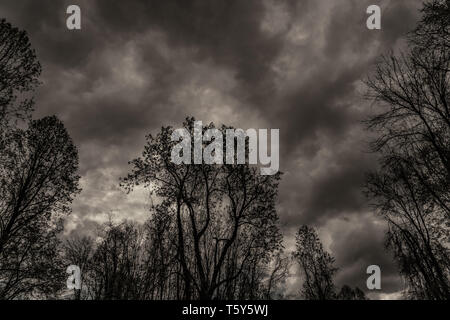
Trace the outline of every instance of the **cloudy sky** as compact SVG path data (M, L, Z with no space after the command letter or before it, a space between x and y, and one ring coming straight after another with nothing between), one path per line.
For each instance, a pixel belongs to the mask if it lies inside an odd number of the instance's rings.
M111 214L118 219L126 218L144 221L148 214L148 193L141 189L129 195L119 188L119 181L130 169L127 162L142 152L146 133L156 133L163 124L179 127L186 116L192 115L199 120L243 128L280 128L280 168L284 175L280 186L278 210L287 248L292 248L294 231L303 223L315 226L328 250L335 256L339 271L336 278L337 285L347 284L365 289L366 267L371 264L380 265L382 273L382 291L370 297L393 297L403 287L391 258L383 249L384 224L370 211L361 192L364 173L375 166L374 157L366 152L367 135L359 122L373 110L373 106L362 98L364 88L361 82L370 72L380 54L402 46L404 36L417 22L421 0L328 0L268 1L252 0L230 1L139 1L73 0L65 1L43 0L0 0L0 16L27 32L43 66L42 83L36 94L36 117L55 114L63 120L79 149L82 192L73 204L73 213L66 225L66 234L89 234ZM66 7L71 4L80 5L82 17L82 30L72 32L66 28ZM382 30L366 29L366 7L376 3L382 7ZM295 293L300 288L296 276L289 280L289 291Z

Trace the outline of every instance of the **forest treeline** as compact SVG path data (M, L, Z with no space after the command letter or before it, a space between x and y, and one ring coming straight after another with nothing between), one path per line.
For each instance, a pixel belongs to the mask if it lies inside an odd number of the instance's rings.
M73 292L76 299L285 299L286 281L293 269L301 271L302 285L298 288L299 298L318 300L340 299L347 300L367 299L362 289L345 285L339 289L333 281L337 270L334 258L323 247L315 229L310 226L299 226L294 252L287 252L283 246L283 236L279 227L276 206L281 172L271 176L260 175L256 167L248 165L173 164L170 153L175 142L171 141L172 127L164 127L155 135L148 135L142 155L130 162L131 170L119 183L129 193L138 185L150 191L153 199L146 223L140 224L132 221L106 222L90 237L62 238L64 220L71 211L71 203L80 191L77 149L61 121L55 115L33 120L33 93L39 82L41 67L26 33L0 19L0 299L61 298L66 285L67 265L77 265L81 268L82 288ZM368 98L374 101L376 113L364 122L374 139L370 147L380 161L377 171L368 173L365 190L374 212L387 222L386 248L393 254L405 283L404 298L446 300L450 297L449 231L450 197L449 193L450 171L449 56L450 0L433 0L424 4L422 18L415 30L408 35L408 49L401 53L390 53L382 57L367 80ZM195 118L187 118L183 125L193 136ZM204 130L214 127L223 132L229 127L210 124Z

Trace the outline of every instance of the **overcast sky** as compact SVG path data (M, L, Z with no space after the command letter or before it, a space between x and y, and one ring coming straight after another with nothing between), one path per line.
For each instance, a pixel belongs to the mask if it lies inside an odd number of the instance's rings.
M27 0L0 0L0 17L27 31L43 67L42 84L37 92L35 117L55 114L62 119L79 149L82 192L73 204L73 212L66 225L66 233L89 234L112 213L117 219L126 218L143 221L149 216L147 194L143 189L127 196L119 187L119 181L129 170L128 161L138 156L143 149L146 133L156 133L161 126L171 125L179 127L186 116L193 116L205 123L212 121L241 128L280 128L280 169L284 174L280 185L278 211L287 249L292 248L294 231L302 224L310 224L317 228L326 247L335 257L339 270L335 283L366 288L366 267L372 264L380 265L382 273L382 294L371 293L371 297L393 297L403 287L392 258L383 248L384 225L370 210L361 192L365 172L375 167L374 157L366 152L367 135L359 122L374 109L362 96L364 90L361 80L368 75L380 54L402 46L402 39L415 25L419 16L420 0L387 0L209 1L122 1L90 0L81 1ZM82 15L82 31L71 31L66 28L66 7L71 4L80 5ZM366 9L372 3L382 7L382 29L371 31L366 28ZM299 290L298 278L292 277L289 282L289 292L294 293Z

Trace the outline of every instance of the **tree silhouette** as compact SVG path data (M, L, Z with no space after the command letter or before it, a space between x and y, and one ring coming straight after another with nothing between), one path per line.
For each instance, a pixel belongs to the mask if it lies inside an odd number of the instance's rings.
M76 173L78 166L78 160L77 151L62 123L55 116L32 121L26 130L15 129L14 139L10 140L7 146L7 155L0 172L0 298L9 299L23 296L39 289L44 294L65 282L60 280L52 281L66 269L59 264L58 257L58 244L57 233L62 230L62 220L70 211L70 204L74 195L78 190L78 177Z
M62 229L62 220L70 211L70 204L75 193L79 192L77 171L78 165L77 151L62 123L55 117L46 117L38 120L30 121L33 102L31 94L38 83L41 67L29 42L26 32L18 30L2 19L0 23L0 299L25 298L35 294L40 295L54 294L64 283L64 269L60 255L60 242L56 236ZM24 121L19 127L18 120Z
M141 157L132 161L133 170L124 181L124 185L130 190L136 185L143 184L151 189L152 193L160 199L160 203L154 206L154 210L164 213L168 229L160 231L168 234L167 243L172 245L170 252L173 256L165 256L178 262L172 271L177 273L177 298L191 299L236 298L257 298L260 294L258 289L265 276L264 267L269 261L270 255L281 247L281 235L276 224L278 219L275 208L279 175L267 176L260 175L257 168L244 165L175 164L171 162L171 149L175 143L171 141L172 127L164 127L157 136L147 136L147 144ZM194 119L189 117L183 125L193 137ZM220 132L225 133L226 127L220 127ZM215 127L211 124L203 129Z
M28 116L33 104L32 99L25 94L34 89L38 82L38 78L41 72L41 68L34 51L31 47L26 32L13 27L2 18L0 21L0 130L4 130L4 128L10 121L18 118L23 119ZM24 98L18 99L19 93Z
M338 269L334 265L335 259L327 252L323 248L323 246L314 228L303 224L299 229L296 236L296 250L293 254L294 258L298 261L304 281L301 293L303 297L308 300L331 300L335 299L342 300L367 300L363 291L356 286L353 290L349 285L344 285L337 295L336 291L336 287L334 283L333 278Z
M31 109L33 105L33 101L29 94L37 84L41 69L39 62L37 60L34 50L32 49L25 31L21 31L13 27L3 19L0 19L0 171L5 172L4 163L7 163L10 152L7 147L17 139L16 130L17 121L29 118ZM21 98L17 98L20 94Z
M368 175L367 192L376 210L389 223L386 244L394 253L399 265L401 274L406 278L411 297L423 299L448 299L450 295L449 275L450 275L448 250L445 246L449 242L448 220L450 216L450 164L449 160L450 150L449 76L450 64L449 36L450 20L450 2L440 0L426 3L423 10L424 15L416 30L409 37L409 51L398 55L393 54L384 57L377 67L374 74L367 82L370 89L369 97L377 102L380 108L377 114L368 119L367 124L369 129L377 132L377 138L372 145L372 150L378 153L381 169Z
M413 44L426 50L435 49L439 51L443 49L449 49L450 45L450 32L449 23L450 19L449 0L433 0L424 3L424 6L422 10L423 16L418 26L414 31L410 40Z
M89 293L84 293L82 292L86 292L88 288L85 284L89 278L85 276L91 269L92 257L94 250L94 242L91 238L87 237L79 237L75 236L75 237L67 239L61 247L63 257L62 258L65 267L71 265L75 265L80 268L81 288L79 289L74 288L74 292L75 300L80 300L82 297L82 293L83 293L83 298L89 297Z
M117 225L110 223L106 225L103 231L102 240L93 253L90 263L90 268L85 268L83 274L90 297L97 300L122 300L131 299L136 300L145 298L145 288L148 266L145 264L146 260L144 256L146 252L145 241L145 236L142 228L131 222L124 222Z
M324 250L319 238L314 228L304 225L298 230L296 237L296 250L294 254L295 257L299 263L304 279L302 294L305 299L310 300L330 300L336 298L335 287L333 281L333 277L337 270L333 265L334 263L334 258Z

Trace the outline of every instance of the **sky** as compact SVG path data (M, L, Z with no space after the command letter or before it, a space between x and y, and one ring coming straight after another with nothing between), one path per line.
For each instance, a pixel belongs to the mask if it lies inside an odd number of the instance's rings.
M280 130L280 169L283 173L277 208L287 251L294 247L294 234L302 224L314 225L328 251L334 256L339 270L335 279L337 285L359 286L373 298L396 298L404 287L391 255L385 251L383 244L385 225L370 208L362 192L365 173L376 168L375 156L366 151L370 137L360 122L376 110L376 106L364 99L364 81L381 55L404 47L404 37L415 25L420 17L421 0L302 0L188 1L24 0L0 0L0 15L15 26L27 31L43 68L40 86L36 92L36 118L55 114L63 121L78 148L82 191L73 204L73 211L66 223L65 235L89 235L111 215L116 219L130 219L141 222L148 218L149 193L141 188L128 195L119 185L119 179L130 171L129 161L139 156L143 149L146 134L155 133L163 126L180 127L185 117L192 116L204 123L226 124L239 128L276 128ZM381 266L382 290L375 292L366 290L366 267L372 264ZM368 30L366 9L371 3L381 6L381 30ZM81 8L81 30L68 30L66 8L74 3ZM288 281L287 293L294 297L302 284L295 271Z

